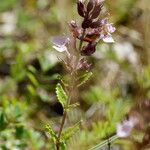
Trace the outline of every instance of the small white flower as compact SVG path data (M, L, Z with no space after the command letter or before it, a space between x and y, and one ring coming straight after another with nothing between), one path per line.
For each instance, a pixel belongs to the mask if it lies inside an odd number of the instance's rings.
M127 120L123 121L123 122L118 124L117 127L117 136L120 137L124 138L125 137L129 136L132 130L133 126L132 122Z
M59 52L62 52L67 51L67 47L64 45L58 46L60 45L54 45L53 48Z
M125 120L117 125L117 136L120 137L124 138L125 137L129 136L132 130L136 125L139 121L138 119L134 117L131 117L127 120Z
M109 33L111 33L115 32L116 28L111 25L113 24L107 24L106 27L107 25L107 29Z
M109 36L107 36L103 37L103 41L107 43L114 43L115 42L111 35Z
M53 45L54 43L53 48L59 52L62 52L67 51L67 46L66 46L70 41L71 40L67 37L63 36L56 36L58 37L54 37L52 40Z
M106 35L102 34L100 36L100 40L101 38L104 42L109 43L114 43L114 39L112 38L111 34Z

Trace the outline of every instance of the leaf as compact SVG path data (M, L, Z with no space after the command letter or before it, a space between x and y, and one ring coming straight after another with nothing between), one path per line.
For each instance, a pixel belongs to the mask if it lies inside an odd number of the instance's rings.
M27 87L27 91L28 90L30 94L34 96L36 94L36 90L35 89L32 85L28 85Z
M16 55L15 62L16 63L12 64L11 69L11 73L12 77L17 81L20 81L25 77L26 73L25 64L24 57L23 52L22 54L19 50L19 53Z
M27 75L30 80L35 87L38 87L39 84L37 80L33 74L29 72L28 71Z
M58 83L56 87L56 93L58 100L62 105L64 107L65 107L68 97L66 93L60 83Z
M69 140L70 136L71 137L80 129L79 126L81 122L81 121L77 123L71 127L70 127L66 129L62 132L62 139L65 141Z
M61 148L61 150L67 150L66 147L66 143L65 142L61 142L60 146Z
M4 114L0 109L0 131L6 128L7 122Z
M87 72L87 73L80 77L80 81L81 80L79 84L78 83L78 87L79 87L84 84L89 80L93 73L91 72Z
M22 125L16 125L15 130L15 136L20 139L22 138L25 131L24 126Z
M75 103L70 105L66 108L67 110L68 111L69 111L74 108L78 107L80 104L79 103Z
M37 73L36 68L34 66L30 65L28 67L28 71L34 74Z
M81 104L77 103L75 103L68 106L70 108L75 108L79 106Z
M55 140L57 139L57 135L56 134L53 130L50 125L46 125L46 127L45 127L47 131L51 136L53 139L54 140Z

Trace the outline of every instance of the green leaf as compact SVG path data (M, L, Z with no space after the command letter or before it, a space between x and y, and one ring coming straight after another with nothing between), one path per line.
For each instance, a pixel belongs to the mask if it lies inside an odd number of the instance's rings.
M1 110L0 112L0 131L4 129L5 127L6 129L7 122L4 114Z
M61 142L61 145L60 143L61 150L67 150L66 145L66 143L65 142Z
M35 67L31 65L28 66L28 71L34 74L37 72Z
M37 80L33 74L29 72L28 71L27 75L30 80L35 87L38 87L39 84Z
M79 81L81 82L78 84L78 88L79 87L84 84L89 80L93 73L91 72L87 72L87 73L80 77Z
M24 131L24 126L22 125L16 125L15 132L16 137L20 139L23 137Z
M28 85L27 88L27 89L31 95L34 95L32 96L36 95L36 90L32 85Z
M66 104L68 97L66 93L60 83L58 83L56 87L56 93L58 100L62 105L64 108L66 105Z
M53 139L54 140L55 140L57 139L57 135L56 134L53 130L50 125L46 125L46 127L45 127L47 131L51 136Z
M66 129L64 129L64 131L62 133L62 139L65 141L69 140L71 136L72 137L77 131L81 128L79 128L81 121L77 123L71 127L70 127Z
M26 73L25 65L24 56L22 52L20 50L16 56L14 65L13 63L11 67L11 74L13 78L17 81L20 81L25 77Z
M79 106L81 104L77 103L73 103L75 104L72 104L67 107L67 111L69 111L73 108L75 108Z

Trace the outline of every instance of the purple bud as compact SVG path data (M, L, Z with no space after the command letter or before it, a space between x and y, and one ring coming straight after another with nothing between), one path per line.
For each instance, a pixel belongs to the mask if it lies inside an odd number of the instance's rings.
M89 64L85 58L84 58L80 59L80 60L77 67L78 70L90 70L91 66L91 64Z
M96 19L100 14L101 9L102 11L103 4L101 3L97 5L96 4L92 12L91 13L91 19Z
M96 43L94 42L92 43L88 43L88 45L83 47L81 51L81 55L89 56L93 54L96 50Z
M80 0L79 0L77 4L78 13L81 17L85 17L85 11L86 13L85 8L83 2Z
M91 23L90 26L92 28L97 28L101 26L101 21L99 19L96 21Z
M84 29L89 28L92 22L93 21L89 19L85 19L82 24L82 28Z
M93 9L94 5L94 1L93 0L89 0L88 4L87 5L87 11L88 13Z

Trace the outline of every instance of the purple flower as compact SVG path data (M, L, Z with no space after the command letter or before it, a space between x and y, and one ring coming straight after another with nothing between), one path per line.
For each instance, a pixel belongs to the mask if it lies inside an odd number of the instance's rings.
M101 20L102 30L100 36L100 40L101 38L104 42L109 43L113 43L114 41L114 39L113 39L111 34L114 32L115 32L116 29L114 29L116 28L111 25L113 24L108 22L108 18L104 18L106 19Z
M96 50L96 43L94 42L92 43L88 43L85 47L84 45L81 51L81 55L85 56L89 56L93 54Z

